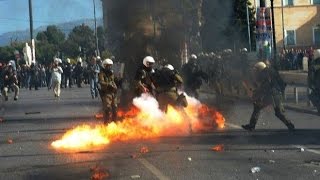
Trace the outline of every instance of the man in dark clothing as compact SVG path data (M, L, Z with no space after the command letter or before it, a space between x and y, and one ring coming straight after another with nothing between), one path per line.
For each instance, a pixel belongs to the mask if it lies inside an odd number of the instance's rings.
M64 87L68 88L67 87L71 88L72 86L72 75L71 77L72 73L71 61L68 57L66 64L65 63L63 71L64 77Z
M182 87L183 82L182 78L172 65L168 64L161 69L160 70L156 70L154 77L154 82L156 89L156 96L158 103L159 101L159 106L162 111L165 112L167 111L168 105L170 105L174 107L185 107L187 106L187 102L186 98L184 94L179 94L178 92L178 88Z
M17 75L13 68L11 63L8 63L8 65L4 71L3 74L3 94L5 98L5 101L8 101L8 91L9 89L13 89L15 94L14 97L15 102L17 99L18 101L19 89Z
M81 62L78 62L74 69L74 74L76 79L77 87L80 88L82 87L81 83L82 85L83 72L84 72L83 68L81 64Z
M314 59L309 67L310 67L308 74L308 80L309 88L310 88L312 92L309 94L309 98L312 103L317 109L319 116L320 114L320 49L318 49L314 51Z
M250 123L246 125L242 125L243 129L250 131L254 130L260 114L260 111L264 108L270 105L273 105L276 117L277 117L287 126L290 131L293 131L295 128L291 121L286 118L284 114L284 109L282 101L282 93L284 90L286 85L281 78L278 72L272 68L267 66L264 62L258 62L254 67L255 79L256 77L255 84L255 88L253 92L253 96L252 96L254 108L250 121Z
M185 90L187 94L196 97L194 98L199 98L199 92L198 92L202 84L202 80L208 81L208 75L202 71L200 67L197 62L197 56L195 55L191 55L191 57L188 63L183 65L182 69L183 79L185 79Z
M92 99L97 98L99 93L98 90L98 75L100 72L100 68L96 61L96 58L94 57L92 57L91 62L88 64L87 69L89 80L90 86L90 90L92 98Z
M35 90L38 90L39 80L39 73L40 69L38 68L39 67L34 64L36 63L32 63L30 67L29 73L30 75L29 90L31 90L33 86L34 88L35 86Z

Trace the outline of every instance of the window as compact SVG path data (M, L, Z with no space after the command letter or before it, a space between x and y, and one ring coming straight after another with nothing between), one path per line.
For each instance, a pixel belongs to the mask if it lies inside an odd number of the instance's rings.
M320 0L312 0L312 4L320 4Z
M286 45L296 45L296 34L295 30L286 30L285 33L285 41Z
M313 31L313 40L315 45L320 45L320 28L318 27L316 28L314 28Z
M294 4L294 0L283 0L283 5L286 6L293 6Z

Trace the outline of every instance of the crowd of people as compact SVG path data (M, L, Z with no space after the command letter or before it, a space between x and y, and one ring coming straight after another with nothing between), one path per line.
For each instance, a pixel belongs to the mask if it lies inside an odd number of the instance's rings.
M284 49L279 53L280 67L281 70L302 70L303 68L303 58L307 58L309 62L311 60L312 60L313 53L313 49L311 48L307 49L294 48L290 49Z
M60 97L60 88L69 88L76 87L81 88L84 84L88 84L92 85L91 92L92 98L97 98L98 94L97 90L94 90L97 85L97 75L99 72L99 67L96 63L96 57L92 57L92 60L88 63L84 63L80 57L74 65L69 58L64 61L58 58L54 58L52 63L46 65L42 64L31 63L29 66L25 64L18 64L15 60L11 60L6 63L0 63L0 86L2 93L1 93L5 98L5 102L9 99L8 95L11 91L15 93L14 100L18 100L19 90L23 88L31 90L39 90L39 88L46 88L49 90L53 89L55 93L54 96L58 98ZM101 61L100 57L98 61ZM91 68L95 68L94 70Z

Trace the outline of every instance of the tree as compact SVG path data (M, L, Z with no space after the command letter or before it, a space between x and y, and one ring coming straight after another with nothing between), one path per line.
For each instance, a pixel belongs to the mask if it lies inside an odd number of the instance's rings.
M248 46L247 16L246 9L247 3L249 7L249 19L251 32L252 42L255 42L254 35L255 25L255 21L254 10L251 6L251 4L248 0L226 1L222 1L204 0L202 9L203 19L204 23L201 30L201 33L204 50L209 51L216 50L220 50L226 48L234 47L235 43L239 46Z
M76 57L78 55L79 51L79 47L81 47L81 51L82 55L87 56L94 54L95 50L95 39L94 32L90 27L83 24L75 27L69 35L67 40L64 44L64 47L63 52L67 55L72 57Z
M49 26L48 26L46 31L45 32L47 39L49 43L55 45L59 45L63 43L65 39L65 34L55 26L53 25Z
M36 58L39 62L47 64L51 62L52 62L53 57L62 49L64 49L63 45L65 40L65 34L59 29L55 26L51 25L47 27L46 31L39 32L36 37L37 41L36 46Z
M104 27L99 26L97 29L97 33L98 41L99 51L102 52L106 49L105 42L106 42L105 33L106 33L104 29L102 28Z
M10 60L15 58L14 54L15 48L14 48L10 46L6 46L4 47L0 47L0 61L1 63L8 62Z
M252 39L252 44L254 44L255 40L254 36L255 22L255 14L254 9L250 6L252 5L250 1L248 0L236 0L238 1L234 1L233 10L233 14L232 18L231 23L232 24L236 26L236 28L234 28L233 35L241 44L246 44L247 46L248 38L248 33L247 14L247 5L249 8L249 18L250 32Z

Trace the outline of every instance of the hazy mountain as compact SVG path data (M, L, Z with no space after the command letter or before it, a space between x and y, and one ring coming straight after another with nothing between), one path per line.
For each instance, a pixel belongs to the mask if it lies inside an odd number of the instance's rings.
M10 45L11 40L14 41L16 40L20 42L24 42L30 39L30 34L29 29L25 30L11 32L8 32L1 35L0 36L0 46ZM86 25L87 25L93 29L94 29L94 20L92 19L82 19L80 20L63 23L57 24L52 24L55 25L67 35L71 32L74 27L80 25L84 23ZM48 26L42 26L35 29L34 30L34 36L35 38L38 32L46 30L46 27ZM98 18L97 21L97 26L103 26L103 22L102 18Z

